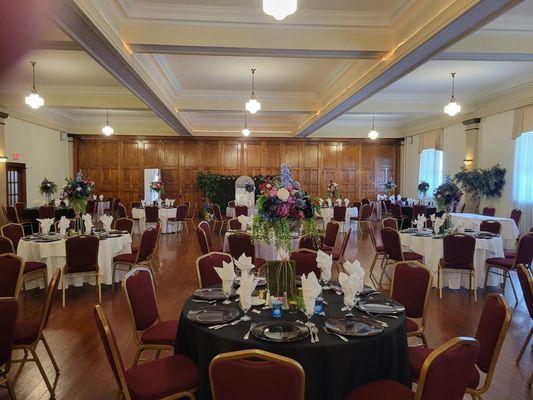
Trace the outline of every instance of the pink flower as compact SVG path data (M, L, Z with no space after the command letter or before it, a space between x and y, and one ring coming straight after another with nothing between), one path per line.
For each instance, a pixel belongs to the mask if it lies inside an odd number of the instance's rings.
M286 188L289 192L293 191L294 188L292 183L289 183L287 187Z
M273 188L275 189L270 190L270 197L276 197L278 192L277 189Z
M278 207L278 213L280 217L287 217L289 213L289 208L288 204L284 203Z

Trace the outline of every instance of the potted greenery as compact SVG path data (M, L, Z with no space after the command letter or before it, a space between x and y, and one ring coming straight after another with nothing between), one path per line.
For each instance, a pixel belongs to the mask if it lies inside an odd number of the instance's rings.
M483 198L488 198L501 197L506 182L505 179L506 169L497 164L493 166L486 169L478 169L468 170L463 167L454 177L455 181L460 184L463 190L471 195L475 202L475 207L477 211Z
M434 198L437 204L437 207L439 211L451 212L454 211L459 203L463 193L459 187L454 183L451 177L447 176L446 181L435 189L434 194Z

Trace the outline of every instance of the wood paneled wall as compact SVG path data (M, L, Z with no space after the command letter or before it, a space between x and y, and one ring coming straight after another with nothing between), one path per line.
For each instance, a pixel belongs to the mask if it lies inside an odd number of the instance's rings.
M300 181L307 192L323 197L330 178L339 184L344 196L354 200L368 196L372 198L380 191L387 180L392 179L399 183L399 140L385 139L374 142L362 139L341 140L285 139L264 138L260 139L218 138L193 138L169 137L140 139L124 136L118 136L111 138L74 136L74 167L82 171L85 178L95 180L97 193L118 197L126 204L143 196L143 168L161 168L167 197L198 201L202 198L196 186L197 171L209 171L222 174L241 175L269 175L279 173L280 164L285 161L291 165L294 178Z

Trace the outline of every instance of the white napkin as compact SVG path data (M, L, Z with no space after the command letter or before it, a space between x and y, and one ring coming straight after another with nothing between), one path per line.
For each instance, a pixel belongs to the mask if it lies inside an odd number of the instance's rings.
M169 206L172 206L170 207L174 206L175 200L176 199L170 199L169 202Z
M321 277L323 281L328 282L331 278L331 270L333 262L332 255L326 253L321 250L318 250L316 260L317 266L321 271Z
M161 208L162 204L162 200L160 199L158 199L157 202L159 208Z
M54 222L54 219L52 218L46 218L44 219L37 219L40 225L42 233L44 234L48 234L50 231L50 229Z
M398 200L396 201L401 201L402 197L401 194L398 194L396 198Z
M99 195L99 200L102 201L103 201L104 197L104 195L102 194Z
M89 214L85 214L81 216L84 222L85 230L86 232L90 232L93 227L92 216Z
M107 232L108 232L111 230L111 226L113 219L114 218L110 215L105 215L100 216L100 221L101 221L103 225L103 229Z
M240 287L237 291L240 297L240 303L242 308L247 309L251 308L252 304L252 293L255 289L257 285L258 281L253 275L241 275L240 283Z
M347 274L351 276L355 276L357 280L361 281L361 285L364 285L364 278L365 272L360 263L358 260L354 260L353 262L345 261L343 265L343 267Z
M320 207L322 207L323 203L324 203L324 199L320 198L319 199L318 198Z
M303 296L304 303L307 315L311 315L314 313L315 303L316 297L320 295L322 289L314 272L310 272L307 276L303 275L301 276L301 280Z
M146 203L145 200L141 200L141 207L143 207L144 208Z
M252 258L247 256L243 253L236 261L235 259L235 264L241 271L241 277L244 275L249 275L251 270L256 267L255 266L252 262Z
M61 200L59 199L54 199L54 204L55 208L59 208L61 204Z
M336 199L335 202L336 205L341 206L342 204L342 200L340 199Z
M393 202L395 201L395 196L393 195L392 194L389 198L390 201Z
M227 262L223 261L222 267L213 267L221 279L224 292L229 292L236 276L235 274L233 261Z
M58 224L60 232L60 235L65 236L66 234L67 229L70 227L70 221L64 216L62 216Z
M347 208L348 206L349 208L350 202L348 198L345 198L344 200L344 204Z
M93 200L97 200L97 196L94 194L93 193L92 198Z
M416 225L417 229L417 230L421 231L424 227L424 225L426 221L425 215L421 214L419 214L417 218L413 220L413 223Z
M165 206L170 207L170 199L167 198L164 200Z
M241 215L238 217L237 218L240 223L242 229L246 229L249 227L251 227L252 222L252 218L245 215Z
M348 275L342 272L339 275L339 283L341 286L343 291L344 299L345 304L353 307L355 304L355 299L358 293L360 293L363 289L363 283L354 275Z
M63 204L64 203L67 208L69 204L69 202L68 198L64 198L63 200Z
M328 207L330 207L331 209L332 205L332 200L329 198L327 198L326 201L328 205Z

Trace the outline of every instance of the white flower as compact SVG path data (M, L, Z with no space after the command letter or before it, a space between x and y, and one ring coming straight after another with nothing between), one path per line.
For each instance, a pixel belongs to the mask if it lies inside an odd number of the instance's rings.
M277 195L279 199L283 202L285 202L289 199L290 195L290 194L287 189L283 188L281 188L280 190L279 188Z

